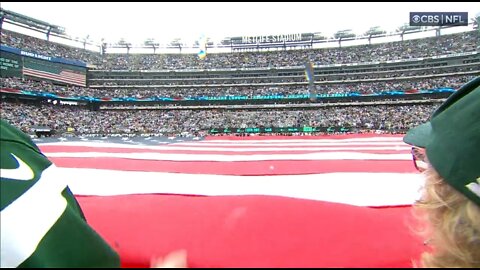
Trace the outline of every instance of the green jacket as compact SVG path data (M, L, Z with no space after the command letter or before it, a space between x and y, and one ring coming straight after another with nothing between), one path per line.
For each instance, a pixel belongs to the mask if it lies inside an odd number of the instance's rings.
M67 175L63 175L42 153L28 136L2 119L0 119L0 193L1 267L120 267L119 255L89 226L78 203L66 184Z

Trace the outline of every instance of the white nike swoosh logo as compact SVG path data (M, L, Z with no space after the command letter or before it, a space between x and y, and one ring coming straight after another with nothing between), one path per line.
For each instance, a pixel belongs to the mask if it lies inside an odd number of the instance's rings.
M480 178L478 178L477 181L478 181L477 183L473 182L465 186L467 187L467 188L479 197L480 197Z
M32 180L34 177L34 173L30 166L28 165L22 160L16 156L12 153L10 154L16 159L18 164L19 164L19 167L15 169L0 169L0 177L2 178L6 178L25 181Z

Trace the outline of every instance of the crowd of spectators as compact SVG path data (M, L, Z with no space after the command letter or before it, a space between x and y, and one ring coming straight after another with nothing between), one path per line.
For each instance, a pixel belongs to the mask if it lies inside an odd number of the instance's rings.
M1 44L31 52L34 52L46 56L62 58L72 60L78 60L87 63L97 63L103 61L99 51L95 52L80 48L65 45L30 36L11 31L2 28L1 35Z
M478 32L473 32L413 40L393 42L371 45L366 45L336 48L263 52L244 52L224 54L208 54L204 60L199 60L195 54L181 55L135 54L107 54L105 63L99 68L110 70L140 70L211 69L277 67L302 66L306 61L310 61L315 65L345 64L350 63L359 63L409 59L476 51L478 44Z
M367 45L319 49L258 52L211 53L203 60L198 59L197 54L102 54L78 48L63 45L32 37L6 30L2 30L2 43L6 45L32 51L49 56L61 57L69 59L80 60L104 70L167 70L190 69L220 69L243 68L281 67L302 66L306 61L310 61L315 65L322 65L372 62L420 58L459 53L479 51L479 31L472 31L435 37Z
M59 85L44 80L24 79L12 77L10 78L5 78L0 81L0 88L4 88L17 89L40 93L50 93L62 96L68 96L75 97L84 96L100 98L127 98L131 97L139 99L157 97L182 98L205 97L240 96L251 97L261 95L281 95L285 96L289 95L308 94L309 90L307 85L251 85L245 86L239 85L219 86L211 85L207 87L187 87L180 85L175 87L149 86L134 86L126 88L92 88L69 85ZM366 95L391 91L398 91L425 90L443 88L451 88L456 89L468 81L474 78L474 75L453 75L455 76L439 77L424 79L396 80L381 82L337 83L326 85L316 85L317 94L333 94L356 93Z
M108 110L92 111L80 106L76 106L44 104L31 104L11 102L2 102L1 111L2 118L6 120L30 134L36 126L49 127L57 133L61 134L71 129L77 134L151 133L171 134L194 133L201 131L206 131L212 128L232 128L263 127L342 126L351 127L355 129L384 130L401 132L426 121L438 104L402 105L355 106L339 107L324 107L311 110L288 109L284 110L221 110L217 109L203 110Z
M242 96L252 97L258 95L286 95L309 94L309 87L305 84L290 85L272 84L267 85L257 84L238 86L230 84L225 86L213 85L209 85L202 87L183 86L181 85L175 87L158 85L136 86L132 85L123 88L107 87L101 87L93 91L99 92L103 95L113 92L115 97L134 97L138 98L157 97L171 97L182 98L203 97ZM335 94L356 93L366 95L392 91L401 91L424 90L443 88L451 88L456 89L463 84L476 76L472 75L453 75L451 76L428 78L419 78L402 80L396 79L380 82L371 81L361 82L338 82L314 86L318 94Z
M133 76L119 76L112 78L105 74L99 74L89 80L91 87L95 88L128 85L165 85L169 86L186 85L207 85L230 84L249 84L272 83L306 82L304 74L286 76L281 74L273 76L269 75L265 75L254 77L234 77L231 75L236 75L234 71L222 77L209 77L205 75L199 78L199 74L194 74L189 78L182 77L174 78L171 77L167 78L145 77L140 79ZM319 74L315 76L315 81L319 82L340 81L351 81L375 79L400 79L405 77L420 76L429 76L437 74L464 73L480 72L480 59L478 62L469 64L437 67L435 68L430 67L418 69L402 70L374 71L369 70L360 72L339 73L329 74Z

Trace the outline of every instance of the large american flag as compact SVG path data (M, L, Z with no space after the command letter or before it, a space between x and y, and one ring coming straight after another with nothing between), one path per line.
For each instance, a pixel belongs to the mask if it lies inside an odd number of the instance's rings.
M365 134L360 135L306 136L276 137L266 136L236 137L232 136L198 139L145 137L116 139L96 138L62 138L55 142L36 141L40 148L68 180L70 188L77 197L92 225L120 253L123 266L147 266L152 254L161 255L177 249L187 249L190 266L209 267L291 267L300 266L323 267L409 267L421 249L420 241L411 234L407 225L412 204L419 196L422 179L413 166L409 146L403 143L400 135Z
M65 69L60 69L58 73L54 73L25 67L23 69L23 74L26 75L58 81L84 87L86 86L86 74L83 73Z

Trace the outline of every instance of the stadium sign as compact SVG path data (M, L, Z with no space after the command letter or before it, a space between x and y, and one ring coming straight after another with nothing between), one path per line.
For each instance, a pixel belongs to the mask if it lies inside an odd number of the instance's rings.
M39 59L51 61L52 59L51 57L42 55L36 53L28 52L22 50L20 53L21 55L26 56L37 58Z
M249 44L266 43L291 42L306 41L302 39L302 33L298 33L296 34L275 35L257 36L243 36L241 42L243 44Z
M243 36L231 37L224 40L222 42L223 45L235 45L239 46L243 45L245 46L257 44L277 44L300 43L310 43L313 41L320 41L326 39L321 34L309 33L296 33L294 34L265 35L247 36Z

